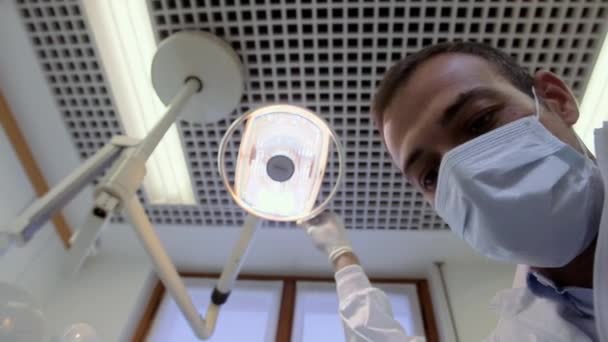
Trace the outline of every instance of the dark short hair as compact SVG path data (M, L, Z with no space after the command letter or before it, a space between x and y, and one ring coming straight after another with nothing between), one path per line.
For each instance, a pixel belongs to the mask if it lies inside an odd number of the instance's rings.
M442 54L453 53L467 54L477 56L487 61L496 68L498 72L520 90L532 97L532 89L534 82L533 78L526 69L520 66L513 57L500 50L485 44L474 42L457 41L459 42L447 42L429 46L417 52L406 57L394 65L387 71L374 96L371 110L374 121L382 136L383 113L390 104L398 89L406 83L409 78L420 65L434 56Z

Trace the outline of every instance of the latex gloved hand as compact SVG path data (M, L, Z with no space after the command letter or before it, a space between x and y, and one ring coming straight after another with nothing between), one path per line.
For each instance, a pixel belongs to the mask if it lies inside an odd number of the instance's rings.
M346 230L340 217L331 211L325 211L314 218L300 224L305 230L317 248L327 254L331 262L334 263L337 258L343 254L348 252L352 252L352 246L346 234Z

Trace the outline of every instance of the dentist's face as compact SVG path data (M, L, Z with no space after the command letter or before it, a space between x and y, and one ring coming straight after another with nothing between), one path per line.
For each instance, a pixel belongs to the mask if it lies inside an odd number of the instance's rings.
M418 188L429 203L433 205L439 167L443 156L454 147L503 125L534 113L535 108L533 98L518 89L488 62L477 56L450 52L432 57L419 66L396 92L391 102L383 114L383 132L389 152L411 184ZM578 118L577 104L564 82L550 72L540 71L535 74L535 88L541 104L541 123L562 141L580 150L572 126Z

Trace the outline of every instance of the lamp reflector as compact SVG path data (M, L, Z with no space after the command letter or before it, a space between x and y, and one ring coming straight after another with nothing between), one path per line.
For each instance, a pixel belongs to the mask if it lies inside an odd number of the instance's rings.
M305 109L289 105L275 105L258 109L252 113L246 124L238 155L235 178L235 191L238 197L256 210L278 218L303 215L312 210L320 190L327 162L330 138L330 134L325 123L313 113Z

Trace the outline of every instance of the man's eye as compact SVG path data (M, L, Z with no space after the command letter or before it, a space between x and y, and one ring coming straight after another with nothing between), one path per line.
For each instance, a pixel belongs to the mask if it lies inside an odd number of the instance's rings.
M468 127L470 132L476 135L480 135L489 131L490 131L494 124L495 115L495 111L490 111L477 116L474 120L472 120Z
M421 177L419 182L422 189L426 192L434 192L436 186L438 175L438 170L436 169L432 169L422 174L422 177Z

